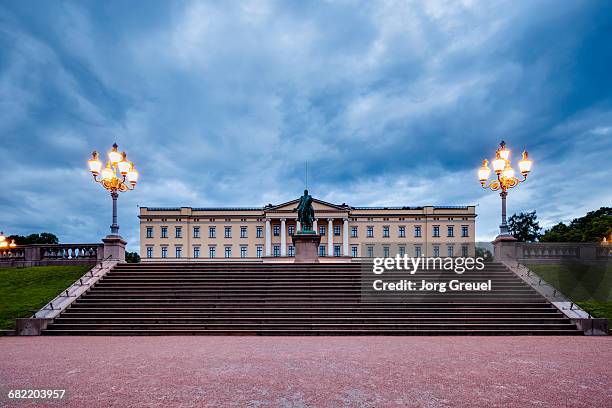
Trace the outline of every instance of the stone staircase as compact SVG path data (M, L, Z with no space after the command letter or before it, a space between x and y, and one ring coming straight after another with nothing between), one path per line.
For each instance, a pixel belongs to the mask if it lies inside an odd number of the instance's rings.
M489 263L483 271L473 271L458 275L451 271L438 271L438 279L470 281L492 280L493 291L489 292L428 293L412 300L408 297L400 302L363 302L361 298L361 268L359 264L273 264L200 262L196 263L151 263L118 265L43 331L47 335L573 335L582 334L574 324L536 292L501 264Z

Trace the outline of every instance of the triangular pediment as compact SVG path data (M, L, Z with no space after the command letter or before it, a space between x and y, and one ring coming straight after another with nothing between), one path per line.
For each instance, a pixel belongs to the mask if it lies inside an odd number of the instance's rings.
M338 205L327 202L314 198L313 199L313 207L316 213L318 211L324 212L327 211L335 211L342 210L346 211L349 207L345 205ZM295 199L281 204L265 207L264 210L267 211L280 211L278 212L294 211L299 203L299 199Z

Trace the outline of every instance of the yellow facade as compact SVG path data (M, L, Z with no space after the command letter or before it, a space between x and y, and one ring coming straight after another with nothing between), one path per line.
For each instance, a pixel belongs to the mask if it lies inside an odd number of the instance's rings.
M163 260L180 261L215 260L272 261L291 261L294 252L290 235L300 229L295 209L298 199L286 203L256 208L162 208L140 207L140 236L142 262ZM320 255L323 261L349 261L354 258L394 255L398 253L410 256L473 256L475 239L475 206L373 207L353 207L345 204L337 205L315 199L313 203L316 219L314 229L321 234Z

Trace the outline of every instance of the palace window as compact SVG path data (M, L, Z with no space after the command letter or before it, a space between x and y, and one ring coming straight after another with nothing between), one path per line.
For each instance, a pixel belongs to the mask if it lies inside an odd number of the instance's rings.
M415 257L421 257L422 255L422 250L421 246L415 246Z
M214 246L210 246L209 249L209 258L215 258L216 256L216 247Z
M448 245L447 247L447 251L448 257L453 257L454 255L454 247L452 245Z
M372 246L368 246L367 249L367 255L369 258L373 258L374 256L374 248Z
M435 225L434 227L433 225L433 237L440 237L440 229L439 225Z
M181 258L182 254L182 247L178 246L176 247L175 248L175 257L177 258Z
M261 227L256 227L256 238L262 238L263 234L263 228Z
M367 226L367 236L368 238L372 238L374 235L373 229L374 230L373 226Z
M240 249L240 257L242 258L246 258L247 256L247 246L241 246Z
M274 245L273 250L273 256L276 257L280 257L280 246L278 245Z
M278 225L274 225L273 228L273 235L275 236L279 236L280 234L280 226Z
M418 238L422 237L422 233L421 226L419 225L415 226L414 227L414 237Z
M389 248L388 246L384 246L383 249L383 257L389 257Z
M450 237L454 237L454 226L447 226L447 236Z
M338 257L341 256L341 250L340 245L334 245L334 256Z
M166 248L165 246L161 248L161 257L163 258L167 258L167 246Z
M175 238L182 238L182 227L175 227Z
M147 254L147 258L152 258L153 256L153 247L149 246L146 248Z
M231 238L232 236L232 227L230 226L226 226L224 229L224 237L227 238Z
M341 234L341 229L339 225L334 225L333 229L334 233L334 236L340 236Z
M351 255L354 259L355 258L358 256L358 247L356 246L352 246L351 249Z
M200 247L196 246L197 247L193 247L193 257L195 258L199 258L200 256Z
M243 226L241 227L240 228L240 238L247 238L247 227Z
M230 246L225 246L224 250L225 252L225 258L231 258L232 256L232 247Z
M200 238L200 227L193 227L193 238Z
M462 253L462 257L468 257L468 246L464 245L461 247Z
M209 238L216 238L216 227L212 226L213 227L209 227Z
M295 255L295 249L293 245L289 245L288 248L288 256L290 257L294 257Z
M320 245L319 248L319 256L321 257L325 257L326 255L326 249L325 245Z
M256 256L257 258L261 258L263 254L263 247L261 246L257 246L256 249Z
M383 236L384 238L388 238L389 236L389 226L383 226Z
M436 244L433 248L433 256L436 257L440 257L440 247L437 245Z
M153 238L153 227L147 227L146 230L146 238Z
M319 235L324 236L326 233L326 227L324 226L319 226Z
M399 255L403 257L405 254L405 248L404 246L400 246L399 249Z
M288 234L289 236L293 236L295 231L295 226L291 225L289 225L288 228Z
M464 237L468 237L469 235L469 233L468 226L462 226L461 229L461 236Z
M358 237L358 228L357 226L353 226L352 228L351 226L351 237L356 238Z
M405 238L406 236L405 226L400 226L398 230L399 236L401 238Z
M161 227L161 238L167 238L168 236L168 228L166 227Z

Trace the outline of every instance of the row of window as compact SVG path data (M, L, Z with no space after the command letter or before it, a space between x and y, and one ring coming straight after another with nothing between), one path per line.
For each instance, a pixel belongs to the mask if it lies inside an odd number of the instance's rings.
M208 232L208 238L217 238L216 226L210 226ZM440 226L435 224L432 228L432 237L440 237ZM232 227L227 225L224 229L224 238L232 238ZM248 238L248 230L246 226L240 226L240 238ZM398 237L402 238L406 237L406 226L398 226ZM366 236L370 238L374 237L374 226L366 226ZM175 238L183 238L183 227L175 227ZM414 226L414 237L418 238L422 236L422 230L421 226ZM468 226L461 226L461 237L469 237L469 230ZM154 238L153 227L146 227L146 238ZM161 238L168 238L168 227L161 226ZM383 226L383 238L390 237L390 226ZM358 227L354 225L351 229L351 237L358 238ZM273 236L280 236L280 225L273 225ZM263 227L256 227L256 238L263 238ZM454 237L454 226L447 226L447 237ZM200 238L200 227L193 227L193 238ZM334 236L341 236L341 230L340 226L334 226ZM322 236L326 235L326 226L319 226L319 234ZM288 234L293 236L296 228L292 224L288 228Z
M208 258L217 258L217 250L216 246L209 246ZM319 257L328 257L326 245L319 245ZM183 258L183 246L175 246L175 258ZM232 258L232 246L224 246L224 258ZM248 246L240 246L240 258L248 258ZM193 246L193 258L201 258L201 250L199 246ZM273 257L281 257L281 248L278 244L273 247ZM433 245L433 257L441 257L440 245ZM341 245L334 245L333 250L333 256L337 257L341 256ZM366 256L371 258L374 257L374 246L368 246L366 250L367 252ZM451 257L455 256L453 245L448 245L446 256ZM260 259L263 255L263 246L256 246L256 257ZM161 258L168 258L168 247L164 245L161 249ZM295 256L295 249L293 245L288 246L287 256L291 257ZM351 246L351 257L358 257L358 246ZM415 256L419 257L423 256L422 249L420 246L415 246ZM469 251L467 245L461 247L462 256L467 258ZM383 245L383 257L390 257L390 248ZM153 247L148 245L146 256L148 258L153 258ZM406 253L405 247L399 246L399 255L403 257Z
M208 258L217 258L217 250L216 246L209 246L208 251ZM175 258L183 258L183 246L175 246ZM193 246L193 258L200 258L202 254L200 246ZM240 246L240 258L248 258L248 246ZM224 246L224 254L225 258L231 258L233 255L231 246ZM168 246L161 246L161 258L168 258ZM149 245L146 249L146 258L153 258L153 247ZM260 259L263 255L263 246L256 246L256 257ZM288 256L295 256L295 248L291 244L288 248ZM274 246L274 256L280 257L280 246Z
M215 226L210 226L208 232L208 238L217 238L217 231ZM175 238L183 238L183 227L178 226L174 228ZM224 238L232 238L232 227L227 225L224 229ZM168 227L162 226L160 229L160 238L168 238ZM244 226L240 228L240 238L248 238L248 228ZM154 238L154 232L153 227L146 227L146 238ZM193 238L201 238L200 227L193 227ZM256 238L263 238L263 227L256 227ZM291 226L290 229L291 230L293 226Z

